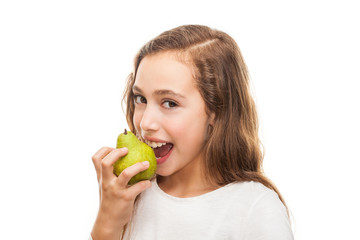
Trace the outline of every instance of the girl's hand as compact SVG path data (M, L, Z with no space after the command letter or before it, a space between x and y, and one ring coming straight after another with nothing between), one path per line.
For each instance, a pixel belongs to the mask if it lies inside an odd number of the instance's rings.
M121 157L126 155L128 151L126 148L116 149L115 148L103 147L94 154L92 158L96 171L100 189L100 204L98 213L92 232L92 236L94 240L111 239L119 239L124 225L129 222L132 215L135 197L151 186L151 182L149 180L145 181L141 181L129 187L128 183L131 178L138 173L145 170L149 167L149 163L147 161L143 163L137 163L127 168L117 177L113 172L113 164Z

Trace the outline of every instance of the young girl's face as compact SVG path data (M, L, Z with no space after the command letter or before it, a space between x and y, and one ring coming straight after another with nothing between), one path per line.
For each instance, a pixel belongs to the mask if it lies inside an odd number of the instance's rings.
M158 163L157 175L168 176L184 169L196 169L195 164L201 163L202 159L203 146L206 136L207 128L209 123L207 115L205 111L205 104L196 86L193 77L193 73L190 65L177 60L175 53L169 52L165 52L152 55L146 56L141 62L138 68L134 86L133 88L135 107L133 122L137 132L144 140L148 144L154 148Z

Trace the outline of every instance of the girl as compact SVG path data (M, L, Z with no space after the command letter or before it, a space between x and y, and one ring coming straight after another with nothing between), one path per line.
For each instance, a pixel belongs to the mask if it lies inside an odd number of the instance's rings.
M256 108L249 89L249 78L246 66L236 42L225 33L204 26L194 25L185 25L165 32L149 42L141 48L135 59L134 72L129 76L124 98L127 105L126 111L127 121L132 132L136 133L141 140L153 147L157 157L158 165L156 178L151 181L143 181L131 186L127 184L131 177L148 168L148 162L138 163L126 169L117 178L113 173L112 164L127 153L127 149L102 148L92 157L100 187L100 205L97 218L93 227L92 236L94 240L142 239L146 240L159 239L272 239L277 240L293 238L286 206L278 190L262 173L262 154L260 146Z

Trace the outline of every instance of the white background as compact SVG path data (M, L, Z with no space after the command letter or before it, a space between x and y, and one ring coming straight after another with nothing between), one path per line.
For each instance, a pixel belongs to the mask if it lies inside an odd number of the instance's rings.
M125 79L132 69L133 56L143 44L163 31L184 24L204 24L227 32L238 42L250 71L261 124L261 136L266 150L264 164L265 172L276 184L286 200L294 218L295 239L359 239L359 175L359 91L360 21L359 8L354 1L227 1L93 1L66 0L60 1L5 1L0 2L0 162L0 239L87 239L96 215L98 200L97 181L90 157L102 146L114 146L118 134L127 126L121 107L121 97Z

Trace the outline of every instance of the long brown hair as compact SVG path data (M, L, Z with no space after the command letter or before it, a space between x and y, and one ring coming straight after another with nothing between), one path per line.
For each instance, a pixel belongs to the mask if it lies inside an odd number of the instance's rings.
M124 95L124 100L126 104L126 114L128 124L131 130L135 130L133 125L134 105L132 88L134 84L138 67L142 59L147 56L166 51L173 51L189 58L195 70L194 77L199 91L205 101L207 113L215 116L209 132L209 136L205 144L205 161L204 166L205 174L210 182L219 186L234 182L251 181L259 182L276 192L286 208L284 200L274 184L265 176L262 169L263 155L258 134L258 121L256 107L250 91L248 70L237 44L228 34L202 25L185 25L164 32L144 45L135 57L133 73L129 75Z

